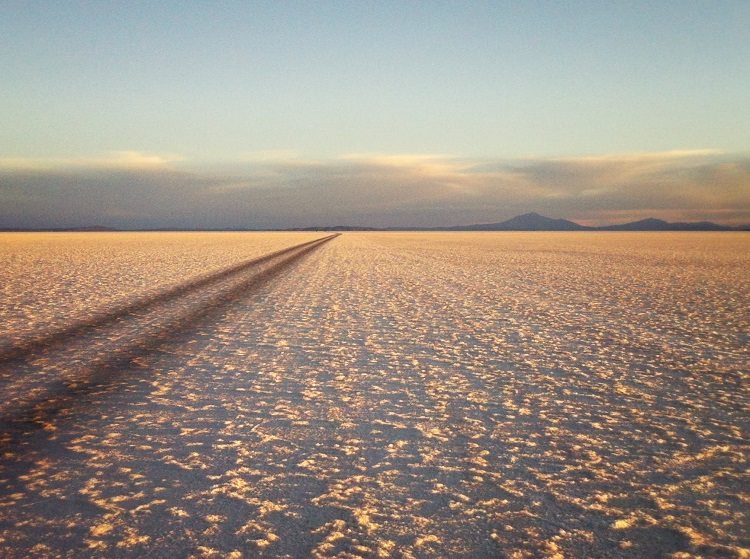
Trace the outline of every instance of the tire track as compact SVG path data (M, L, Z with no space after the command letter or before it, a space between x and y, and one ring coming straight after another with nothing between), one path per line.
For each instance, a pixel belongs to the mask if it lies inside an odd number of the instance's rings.
M214 284L221 280L233 277L259 265L273 260L308 246L315 245L334 238L337 234L322 239L318 239L276 251L242 263L207 276L196 279L155 295L139 299L133 302L104 313L98 314L87 320L78 322L68 327L50 332L13 345L0 350L0 363L27 357L33 352L61 344L78 336L85 334L103 326L109 325L134 313L154 309L157 305L168 302L194 291Z
M196 326L215 312L230 305L271 281L321 246L338 236L334 234L274 252L125 305L64 328L25 341L0 351L0 432L5 431L0 443L8 441L11 432L26 431L30 425L42 426L51 416L73 403L75 398L107 387L134 369L138 361L181 332Z

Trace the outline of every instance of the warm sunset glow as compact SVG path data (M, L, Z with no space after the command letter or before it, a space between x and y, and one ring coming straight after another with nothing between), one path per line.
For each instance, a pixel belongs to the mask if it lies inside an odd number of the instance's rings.
M3 86L0 125L0 230L102 226L119 229L280 229L337 225L382 228L446 227L499 222L530 212L599 226L651 218L681 222L715 221L725 226L750 227L750 111L738 111L750 97L750 47L744 23L750 19L750 4L739 0L711 3L668 2L639 6L581 3L522 2L410 3L387 1L370 4L284 2L214 5L189 0L136 6L66 2L8 6L0 20Z
M747 233L348 233L334 237L321 233L9 233L0 235L0 282L5 286L0 311L0 516L0 555L53 558L77 548L82 555L151 556L234 557L556 557L746 557L747 417L747 349L750 248Z
M644 559L750 558L750 445L750 135L750 0L664 0L653 2L376 0L128 1L35 0L0 4L0 558L355 559Z

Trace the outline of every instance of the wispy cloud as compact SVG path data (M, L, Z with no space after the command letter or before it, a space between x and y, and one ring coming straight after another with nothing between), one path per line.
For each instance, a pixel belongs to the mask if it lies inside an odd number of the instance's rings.
M472 168L473 164L451 155L441 154L393 154L363 153L353 153L340 156L340 160L347 161L356 166L366 166L401 169L415 175L442 177L461 176L466 176L466 171Z
M146 154L136 151L116 151L102 156L62 158L0 158L0 170L45 170L122 168L131 169L160 167L184 160L181 156L173 154L165 155Z
M92 158L45 160L0 159L0 227L39 226L57 227L98 223L120 227L276 227L341 224L384 226L427 226L499 221L529 210L591 224L612 223L652 216L672 220L710 220L738 224L750 223L750 157L722 154L712 149L551 159L479 160L444 154L347 154L327 160L308 160L291 151L254 153L218 167L198 169L176 156L123 152Z

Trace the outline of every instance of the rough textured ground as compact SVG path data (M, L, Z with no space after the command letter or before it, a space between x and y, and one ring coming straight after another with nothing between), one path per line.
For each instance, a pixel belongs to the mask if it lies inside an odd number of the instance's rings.
M201 233L140 232L70 233L48 232L44 233L0 233L0 319L0 334L2 341L21 340L28 336L57 327L63 327L78 319L83 319L100 310L107 310L139 297L147 296L242 261L322 236L314 233L261 233L231 232Z
M106 365L104 380L52 407L12 421L0 450L0 555L7 557L633 557L750 557L748 405L750 238L742 234L345 234L323 245L189 325L181 323L159 342Z

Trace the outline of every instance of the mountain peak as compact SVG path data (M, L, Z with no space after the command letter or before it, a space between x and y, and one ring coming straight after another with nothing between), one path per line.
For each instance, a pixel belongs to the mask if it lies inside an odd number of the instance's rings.
M623 224L597 227L589 227L564 219L555 219L543 216L535 212L529 212L498 223L490 223L451 227L440 229L458 231L609 231L719 231L732 230L733 228L709 222L672 223L659 219L651 217L637 221Z
M535 212L530 212L512 218L504 222L452 227L448 230L465 231L571 231L580 231L590 229L586 227L565 219L554 219L543 216Z
M505 230L517 230L522 231L545 230L566 231L583 230L587 228L571 221L563 219L555 219L543 216L535 212L530 212L513 218L500 224Z

